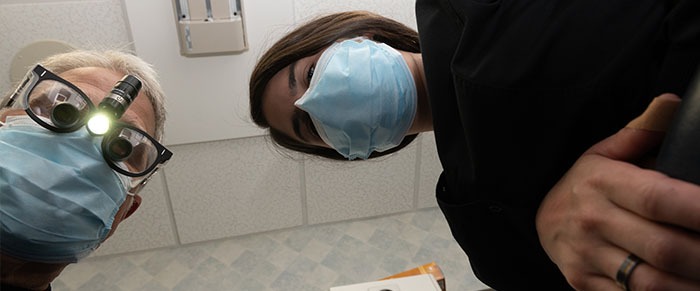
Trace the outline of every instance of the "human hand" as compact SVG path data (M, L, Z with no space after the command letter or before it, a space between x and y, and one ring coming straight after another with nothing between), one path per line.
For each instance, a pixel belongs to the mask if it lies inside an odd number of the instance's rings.
M660 145L664 135L663 129L652 126L640 126L634 123L595 145L585 152L566 174L550 191L541 204L536 219L537 229L542 246L573 287L579 290L621 290L615 279L619 268L628 255L633 254L643 260L628 277L629 290L700 290L700 186L671 178L659 172L642 168L634 164ZM666 94L656 100L679 103L676 95Z

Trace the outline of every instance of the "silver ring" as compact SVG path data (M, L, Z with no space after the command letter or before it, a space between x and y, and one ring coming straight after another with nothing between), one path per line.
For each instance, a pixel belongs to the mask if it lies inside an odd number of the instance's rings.
M616 281L621 288L626 291L629 290L629 284L628 286L630 276L633 271L638 265L642 260L634 254L630 254L623 262L619 268L616 275Z

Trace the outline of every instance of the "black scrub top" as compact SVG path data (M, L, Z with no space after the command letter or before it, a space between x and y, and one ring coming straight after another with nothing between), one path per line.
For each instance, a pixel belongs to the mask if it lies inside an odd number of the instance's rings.
M535 215L540 203L549 190L587 148L617 131L642 112L653 97L668 92L682 95L697 66L700 52L699 39L700 1L598 0L417 0L416 13L438 152L443 169L436 188L438 203L450 226L453 235L468 256L476 277L496 290L564 290L571 289L558 269L549 259L540 245L535 226Z
M0 283L0 291L31 291L33 290L29 289L18 287L11 285L7 285L3 283ZM49 286L48 289L42 290L45 291L52 291L51 286Z

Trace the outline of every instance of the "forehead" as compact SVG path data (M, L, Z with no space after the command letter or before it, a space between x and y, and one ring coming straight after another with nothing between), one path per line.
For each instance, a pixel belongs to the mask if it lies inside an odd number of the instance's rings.
M69 70L57 75L70 82L82 90L91 100L96 106L111 91L114 86L125 74L114 71L109 69L96 67L83 67ZM120 120L142 129L153 136L155 133L155 114L154 109L148 97L142 91L137 96L134 101L129 107Z

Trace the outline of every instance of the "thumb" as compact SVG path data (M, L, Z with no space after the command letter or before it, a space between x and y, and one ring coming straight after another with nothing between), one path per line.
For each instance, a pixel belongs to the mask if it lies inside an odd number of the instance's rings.
M585 154L598 154L612 159L628 161L639 159L658 147L661 143L676 111L681 100L679 97L673 94L663 94L653 99L645 111L638 117L628 123L626 127L590 148Z

